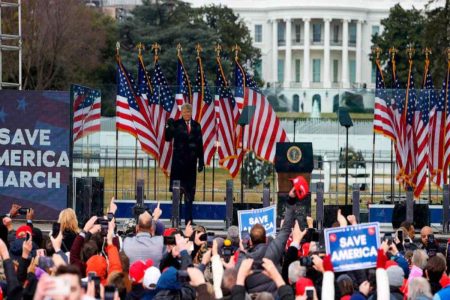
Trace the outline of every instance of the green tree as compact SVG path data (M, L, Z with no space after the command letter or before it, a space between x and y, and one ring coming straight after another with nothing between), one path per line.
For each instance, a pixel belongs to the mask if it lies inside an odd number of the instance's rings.
M420 83L423 75L425 56L423 53L425 47L431 48L433 53L430 57L430 65L435 87L440 88L441 83L446 71L447 62L446 64L447 57L444 50L450 45L449 40L450 38L449 1L446 1L445 7L436 6L437 1L431 0L426 7L424 11L416 9L405 10L398 4L391 9L388 18L382 20L381 23L384 29L381 35L376 35L372 36L372 41L374 45L378 45L383 50L380 57L382 64L387 63L389 59L388 49L393 46L399 50L396 56L397 68L397 72L403 86L405 87L408 73L409 64L406 49L411 44L415 49L415 53L413 57L413 70L416 81L416 87L420 87ZM385 78L388 88L392 82L390 67L386 67ZM372 54L370 59L374 60L374 55Z
M153 56L149 50L152 43L157 42L161 45L160 63L170 84L176 85L176 46L179 42L183 48L182 54L185 66L191 76L191 82L193 82L196 66L196 58L195 44L200 43L204 49L202 54L204 70L210 85L214 85L215 75L215 56L214 47L217 43L221 43L223 49L222 60L226 75L230 73L234 55L231 51L232 46L238 43L242 49L240 57L242 61L249 61L253 62L261 56L258 49L252 47L250 34L248 29L243 22L229 8L218 6L213 6L198 8L193 8L187 3L176 0L163 0L161 1L143 1L143 5L136 7L132 12L132 16L123 22L120 26L121 56L128 69L135 73L136 69L137 55L136 46L140 41L145 45L144 60L148 69L153 68Z
M422 47L422 32L425 22L424 17L420 10L414 8L410 10L405 10L397 3L390 11L389 17L381 21L381 25L384 27L382 34L373 36L372 41L374 45L378 45L383 51L380 57L382 63L386 63L389 59L388 49L395 46L399 51L396 56L397 73L404 86L408 77L409 64L406 49L410 43L416 50L413 57L414 63L414 69L418 71L414 74L422 74L423 70L423 58L421 53ZM389 82L392 82L391 77L390 68L388 67L384 77L387 82L387 87L389 87Z

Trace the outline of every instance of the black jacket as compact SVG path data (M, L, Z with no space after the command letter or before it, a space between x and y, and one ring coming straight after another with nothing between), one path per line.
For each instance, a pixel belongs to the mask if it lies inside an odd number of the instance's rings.
M173 152L170 176L170 191L172 188L173 180L180 180L181 186L186 187L195 188L196 183L197 163L198 162L199 166L204 166L202 133L200 124L193 120L190 120L191 128L189 135L188 132L188 128L185 121L183 119L179 119L170 124L170 122L166 125L165 132L165 140L169 142L173 140Z
M276 265L280 262L283 255L286 243L294 223L296 205L286 204L285 217L283 226L274 240L267 244L259 244L249 250L247 254L240 252L236 266L237 271L238 270L243 259L247 258L251 258L255 261L260 262L265 258L272 260ZM266 292L275 293L277 289L275 283L269 278L260 272L255 272L247 278L246 283L247 291L250 293L254 293L266 291Z

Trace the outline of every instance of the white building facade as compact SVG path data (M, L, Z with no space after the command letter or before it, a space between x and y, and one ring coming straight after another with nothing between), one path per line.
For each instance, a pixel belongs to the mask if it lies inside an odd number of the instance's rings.
M252 33L253 45L261 50L262 55L260 64L254 66L255 71L259 73L265 82L286 88L331 88L374 87L375 76L374 67L369 58L372 45L371 41L372 35L382 31L381 20L388 17L390 8L394 6L399 1L385 0L317 0L313 1L301 0L224 0L220 1L206 0L188 0L195 7L211 4L228 6L243 19ZM400 1L404 8L416 7L421 9L427 1Z

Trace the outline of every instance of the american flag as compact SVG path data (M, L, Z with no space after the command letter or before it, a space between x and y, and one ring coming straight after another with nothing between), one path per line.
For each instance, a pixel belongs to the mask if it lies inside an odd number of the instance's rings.
M73 98L73 140L74 142L83 137L89 134L100 131L101 105L101 92L98 90L92 89L78 85L72 85L71 87Z
M235 91L237 97L244 99L243 106L255 106L255 111L253 117L249 125L245 127L244 136L244 143L243 147L245 150L249 149L254 151L258 158L269 161L273 163L275 158L276 143L281 142L287 142L288 140L286 133L270 104L264 96L253 79L243 68L236 58L235 63L235 82L236 86Z
M120 60L118 60L117 78L118 78L116 106L116 129L125 131L135 136L139 140L142 150L157 158L156 138L145 117L144 118L145 111L141 103L142 99L137 91L136 83L130 73L128 73Z
M190 103L191 101L191 87L188 75L184 67L184 65L182 59L180 55L178 55L177 58L177 90L175 98L176 98L176 102L178 106L178 109L181 110L181 106L185 103Z
M217 68L216 91L215 99L218 103L219 109L219 122L217 127L218 133L218 139L220 146L218 150L219 158L219 164L229 170L230 175L234 178L238 174L242 159L243 154L242 149L238 149L237 147L239 132L239 128L237 128L237 122L240 116L237 105L225 78L221 64L220 59L217 57Z
M429 136L429 167L431 179L436 185L442 188L444 183L443 180L443 165L445 134L445 94L443 95L437 96L433 86L428 90L429 95L430 105L429 128L430 131ZM426 84L428 84L428 76L429 72L428 71ZM445 90L445 80L442 88ZM431 82L431 75L429 75L430 79Z
M415 187L414 194L418 198L425 187L427 178L427 172L429 157L429 107L431 95L434 89L430 72L426 66L425 80L423 88L420 93L418 101L416 105L414 120L414 140L416 144L416 170L414 178L414 183Z
M445 110L445 137L443 162L443 177L442 179L443 183L446 183L448 178L448 170L450 163L450 96L449 98L450 90L450 63L449 61L446 77L444 80L443 88L440 96L443 100L446 105Z
M154 90L154 95L150 102L151 102L154 119L157 123L156 128L157 143L159 151L159 166L167 176L171 168L172 154L172 143L165 141L164 132L166 121L170 118L177 120L181 117L181 114L164 75L158 61L156 60L152 77L152 82Z
M215 109L212 95L203 72L202 62L200 57L197 57L197 72L195 80L195 85L193 95L193 113L198 112L193 119L200 123L202 131L204 155L204 161L206 165L210 165L216 151L217 133L215 114Z
M375 96L374 119L374 131L377 133L382 134L391 139L395 141L395 129L393 118L393 113L390 100L386 91L385 86L384 80L381 67L378 61L376 63L377 67L376 72L376 85Z
M416 172L416 145L414 129L414 124L416 104L416 93L414 83L412 68L412 63L410 63L409 78L406 92L407 96L406 100L407 104L406 117L406 136L404 152L403 152L406 157L405 173L406 177L406 184L413 186L413 178Z
M405 97L404 90L401 89L395 67L395 61L391 61L392 72L393 76L393 87L392 91L393 95L392 107L394 120L395 136L395 144L394 142L396 158L397 165L399 169L398 179L402 182L405 171L404 168L406 164L406 157L404 149L404 145L406 138L406 123L404 118L405 102Z

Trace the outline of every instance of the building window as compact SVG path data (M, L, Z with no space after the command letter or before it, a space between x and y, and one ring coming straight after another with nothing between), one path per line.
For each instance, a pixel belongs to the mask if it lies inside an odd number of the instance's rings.
M336 83L338 82L338 60L333 60L333 82Z
M354 23L350 23L349 26L349 44L354 45L356 45L356 24Z
M313 24L313 42L321 42L321 24Z
M339 30L340 26L337 24L336 23L333 27L333 41L335 44L339 43Z
M285 45L285 37L286 27L285 23L278 22L278 45L282 45L281 46Z
M263 78L262 77L262 63L261 59L259 59L255 61L254 65L254 69L255 77Z
M320 59L313 59L313 82L320 82L320 76L321 78L320 69Z
M351 83L355 83L356 81L356 61L352 59L350 59L349 62L350 81Z
M372 64L371 77L371 81L372 83L376 83L376 65L374 64Z
M296 59L295 62L295 82L300 82L300 59Z
M295 29L295 41L296 43L300 43L301 41L301 24L295 24L294 31Z
M378 35L380 30L380 26L378 25L373 25L372 28L372 35Z
M284 80L284 59L278 59L278 82L283 82Z
M255 27L255 35L254 37L255 43L261 43L262 41L262 25L260 24L256 24Z

